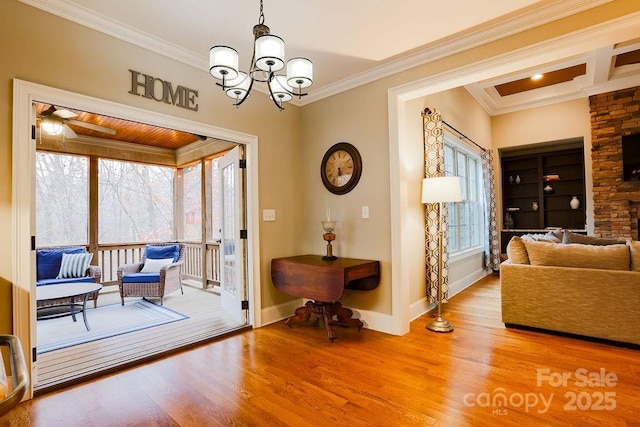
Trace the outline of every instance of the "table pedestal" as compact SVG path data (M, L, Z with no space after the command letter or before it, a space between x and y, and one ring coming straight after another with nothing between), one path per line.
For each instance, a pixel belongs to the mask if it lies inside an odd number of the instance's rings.
M296 309L294 316L287 319L285 323L290 327L295 324L309 321L312 315L318 320L323 319L328 333L329 340L333 341L337 338L333 326L336 325L346 327L355 326L360 331L363 326L363 322L358 319L352 318L353 314L353 310L343 307L340 302L334 302L308 301L305 305Z

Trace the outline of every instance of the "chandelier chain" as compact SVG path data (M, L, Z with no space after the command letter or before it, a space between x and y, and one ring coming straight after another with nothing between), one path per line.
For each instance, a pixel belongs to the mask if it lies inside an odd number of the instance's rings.
M259 23L260 25L264 24L265 19L263 11L263 0L260 0L260 10Z

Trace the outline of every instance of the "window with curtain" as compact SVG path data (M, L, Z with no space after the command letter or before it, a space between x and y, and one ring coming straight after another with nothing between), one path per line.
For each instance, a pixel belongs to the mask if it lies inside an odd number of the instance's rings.
M452 136L444 135L445 176L459 176L461 181L462 202L447 203L448 219L448 237L449 253L453 254L476 248L482 248L481 237L483 233L483 225L481 189L481 161L480 156L456 141Z

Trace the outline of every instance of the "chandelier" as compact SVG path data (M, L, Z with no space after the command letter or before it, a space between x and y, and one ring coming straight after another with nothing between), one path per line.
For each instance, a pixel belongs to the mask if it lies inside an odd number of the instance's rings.
M222 45L213 46L210 50L210 75L222 81L215 83L222 88L228 96L235 100L234 106L238 107L248 98L255 82L262 82L267 84L270 98L280 110L284 110L283 103L290 101L295 95L299 98L308 94L302 91L313 84L313 65L309 59L300 57L293 58L286 62L286 74L275 74L285 67L284 42L280 37L270 34L270 28L264 24L263 1L260 0L260 14L258 24L253 27L253 33L255 38L253 54L248 74L238 69L239 58L238 53L234 48Z

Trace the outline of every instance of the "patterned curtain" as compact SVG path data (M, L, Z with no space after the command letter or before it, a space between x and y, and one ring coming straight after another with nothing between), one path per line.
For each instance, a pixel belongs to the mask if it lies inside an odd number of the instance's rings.
M486 268L490 268L494 271L498 271L500 263L500 250L496 212L495 192L494 171L494 162L491 150L483 150L481 154L485 204L487 210L485 213L485 243L484 247L485 259Z
M425 168L425 177L436 177L444 175L444 158L443 121L441 115L437 110L426 109L422 112L423 120L424 150ZM430 304L438 301L438 279L440 275L438 259L438 251L439 203L427 203L425 207L425 235L427 297ZM445 230L443 238L443 266L441 287L443 300L448 299L448 235ZM442 227L446 230L447 213L445 204L443 215L445 223Z

